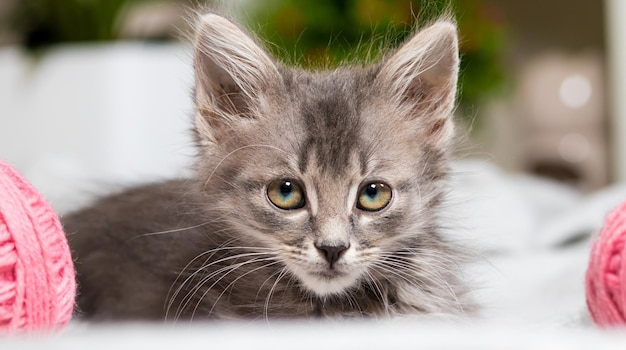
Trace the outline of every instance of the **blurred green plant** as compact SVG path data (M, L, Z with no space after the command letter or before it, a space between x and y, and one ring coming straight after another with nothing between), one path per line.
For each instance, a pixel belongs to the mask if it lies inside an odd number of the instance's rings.
M475 106L505 86L505 76L501 58L505 45L505 30L494 0L249 0L244 2L248 26L270 45L270 50L278 57L288 62L309 67L332 67L347 61L373 61L388 48L396 46L412 33L417 22L426 23L444 14L454 16L458 23L461 41L461 65L459 97L461 115L473 118ZM191 0L20 0L17 5L11 24L23 37L24 44L27 48L34 49L57 43L70 42L107 41L119 39L124 19L124 11L131 5L143 2L176 2L184 6L190 6ZM193 0L197 4L211 3L211 0Z
M273 44L269 47L275 55L288 62L311 67L332 67L347 61L373 61L388 48L396 46L412 33L417 22L427 23L443 15L451 15L457 20L461 41L461 68L459 83L461 116L474 118L475 106L504 87L505 75L501 57L505 46L505 30L500 18L497 6L492 2L484 0L265 0L251 3L252 7L246 19L263 40Z
M119 16L122 10L129 0L21 0L18 4L12 17L12 26L22 34L25 46L30 49L36 49L47 45L64 42L105 41L118 39L119 35Z

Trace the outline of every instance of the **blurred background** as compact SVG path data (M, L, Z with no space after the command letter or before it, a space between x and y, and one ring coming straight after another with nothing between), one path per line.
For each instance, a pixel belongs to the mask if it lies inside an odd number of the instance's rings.
M619 0L591 1L545 0L336 0L240 0L221 3L262 39L279 59L311 67L331 67L343 61L375 60L385 48L394 47L410 33L416 18L425 23L448 10L459 22L462 56L459 105L456 114L464 140L458 152L461 158L479 158L493 163L508 172L532 174L558 181L586 194L626 178L626 108L622 96L626 90L625 24L626 2ZM64 199L68 190L76 193L95 192L114 183L128 183L184 175L193 153L190 141L192 70L188 40L194 8L216 5L211 1L157 0L0 0L0 158L10 161L44 192L61 212L79 204Z

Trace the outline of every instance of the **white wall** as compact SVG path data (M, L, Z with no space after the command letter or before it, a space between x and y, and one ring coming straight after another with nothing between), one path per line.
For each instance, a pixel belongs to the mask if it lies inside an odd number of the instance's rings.
M80 204L94 193L100 193L122 184L183 175L192 154L190 132L192 109L191 99L192 83L192 69L189 50L181 45L152 45L140 43L122 43L112 45L55 47L39 57L30 56L14 48L0 50L0 158L11 163L31 181L52 203L55 208L62 212Z
M608 65L608 72L607 76L609 80L611 123L610 129L612 141L612 148L614 176L615 180L620 181L626 180L626 1L622 0L605 0Z

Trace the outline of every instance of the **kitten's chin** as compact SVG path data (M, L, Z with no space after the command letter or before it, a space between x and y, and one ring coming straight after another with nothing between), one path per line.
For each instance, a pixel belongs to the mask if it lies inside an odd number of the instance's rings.
M308 290L319 296L326 296L340 294L344 292L355 284L358 278L358 275L350 274L340 274L329 271L322 273L316 273L302 272L297 274L304 287Z

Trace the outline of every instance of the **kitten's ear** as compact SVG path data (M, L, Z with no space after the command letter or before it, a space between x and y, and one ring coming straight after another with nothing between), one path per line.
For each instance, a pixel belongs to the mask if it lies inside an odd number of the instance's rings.
M419 32L383 63L379 76L383 81L386 90L391 92L393 99L413 117L419 120L422 130L426 130L428 140L438 146L442 146L451 140L453 133L453 123L451 115L455 104L456 90L459 61L457 30L454 21L442 20Z
M251 37L246 34L236 25L225 18L215 14L208 14L201 17L198 24L194 47L195 91L195 99L197 111L196 126L200 135L212 142L218 141L231 123L241 118L254 118L254 109L261 103L262 92L270 88L280 80L280 73L270 57Z

